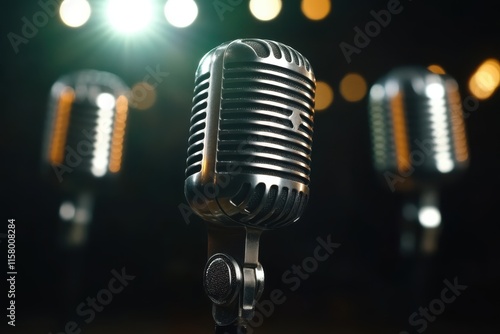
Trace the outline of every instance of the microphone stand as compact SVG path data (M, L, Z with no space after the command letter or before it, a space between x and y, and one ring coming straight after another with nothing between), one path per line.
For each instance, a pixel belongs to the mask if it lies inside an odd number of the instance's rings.
M250 227L236 226L230 227L215 223L208 223L208 259L204 273L204 285L206 293L213 303L212 314L216 324L215 334L243 334L247 332L248 322L253 318L256 303L262 293L264 286L264 271L258 259L259 253L259 243L262 230Z
M59 315L62 327L75 316L74 310L79 300L83 287L82 275L89 228L91 222L94 203L94 198L91 192L87 191L83 191L71 200L63 201L59 210L58 252L59 258L59 272L61 295L60 306L62 309Z
M427 226L428 221L425 221L426 217L420 215L422 208L433 208L435 214L440 216L437 191L431 187L426 187L419 192L416 199L414 198L406 203L404 208L403 217L404 217L400 242L400 253L405 258L405 262L409 261L413 265L408 270L408 278L411 289L415 295L414 300L415 304L412 308L418 307L427 302L427 297L426 292L430 277L434 255L437 251L438 247L438 243L441 227L439 226L440 222L436 223L431 226Z

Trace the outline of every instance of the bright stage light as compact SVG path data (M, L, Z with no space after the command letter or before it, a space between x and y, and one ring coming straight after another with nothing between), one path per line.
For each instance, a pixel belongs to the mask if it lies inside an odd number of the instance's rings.
M172 25L179 28L183 28L188 26L192 24L198 16L198 6L194 0L168 0L165 5L164 10L164 14L168 22Z
M117 31L125 33L133 33L142 30L151 23L153 11L153 7L150 0L108 0L107 13L110 23Z
M61 3L59 11L60 17L63 23L70 27L75 28L79 27L85 24L89 19L91 15L91 8L87 0L65 0Z
M250 0L249 7L251 12L253 16L259 20L264 21L270 21L278 16L282 8L282 0Z

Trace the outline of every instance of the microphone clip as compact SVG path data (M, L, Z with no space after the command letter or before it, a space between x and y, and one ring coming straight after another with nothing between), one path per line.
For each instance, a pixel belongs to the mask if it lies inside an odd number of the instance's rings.
M262 230L244 226L229 227L214 223L208 223L208 251L209 257L204 272L204 285L205 291L213 304L212 313L215 323L219 326L246 323L254 317L255 306L264 289L264 271L258 259L260 237Z

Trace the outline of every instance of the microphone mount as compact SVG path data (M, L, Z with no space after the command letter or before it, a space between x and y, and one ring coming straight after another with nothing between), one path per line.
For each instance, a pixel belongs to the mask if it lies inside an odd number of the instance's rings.
M213 303L212 312L216 325L220 327L246 328L247 322L253 318L256 303L262 294L264 287L264 270L259 261L259 243L262 230L246 226L229 227L214 223L208 223L208 251L209 257L204 272L204 287L207 295Z

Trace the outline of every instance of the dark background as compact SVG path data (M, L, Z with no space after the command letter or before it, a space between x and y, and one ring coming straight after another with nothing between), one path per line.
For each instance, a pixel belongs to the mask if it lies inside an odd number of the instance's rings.
M362 74L369 85L395 66L410 64L427 66L436 62L458 80L463 98L469 95L466 81L484 59L499 56L500 19L492 1L402 1L403 9L348 65L338 45L343 41L353 44L355 26L363 27L371 19L370 11L386 8L387 1L335 1L328 19L312 23L300 13L300 1L286 1L277 19L263 23L252 18L245 0L220 20L211 1L198 1L199 15L194 25L181 30L169 26L162 16L162 2L158 2L158 22L154 31L126 39L110 34L96 6L91 20L81 29L68 29L55 17L15 54L6 36L10 31L20 34L23 16L30 18L41 8L33 1L8 2L1 11L0 92L0 139L2 190L0 233L6 233L7 218L16 218L17 248L17 327L7 329L9 333L60 333L78 304L107 286L113 269L125 268L135 279L89 324L82 323L82 333L211 333L213 325L208 300L202 289L202 273L206 258L206 233L203 221L195 217L187 225L177 207L184 202L183 183L194 74L198 61L209 50L223 42L245 36L274 39L298 49L312 64L318 80L328 81L335 91L335 101L326 111L316 113L310 201L304 216L293 226L264 234L261 246L261 261L266 271L265 300L273 289L283 290L287 298L255 333L398 333L403 330L417 332L408 322L408 316L441 295L445 279L467 285L467 289L430 324L425 333L498 333L500 267L498 234L499 144L499 94L481 102L466 120L471 158L470 167L462 177L441 191L443 226L439 247L426 275L414 258L403 258L398 254L400 214L404 196L381 187L375 180L371 164L366 99L355 103L346 102L337 91L342 77L352 71ZM131 86L146 76L146 68L158 66L170 75L157 88L158 98L151 110L131 110L127 126L125 160L120 178L100 185L81 276L83 284L81 295L69 306L61 307L61 296L66 296L59 267L67 261L55 245L61 192L40 175L41 149L48 93L52 84L68 71L91 68L113 72ZM284 272L313 254L318 238L328 237L342 246L293 292L280 278ZM6 290L2 287L1 309L5 310ZM6 267L2 264L2 280L5 284ZM1 242L2 253L6 255L6 242ZM2 327L8 321L2 314Z

